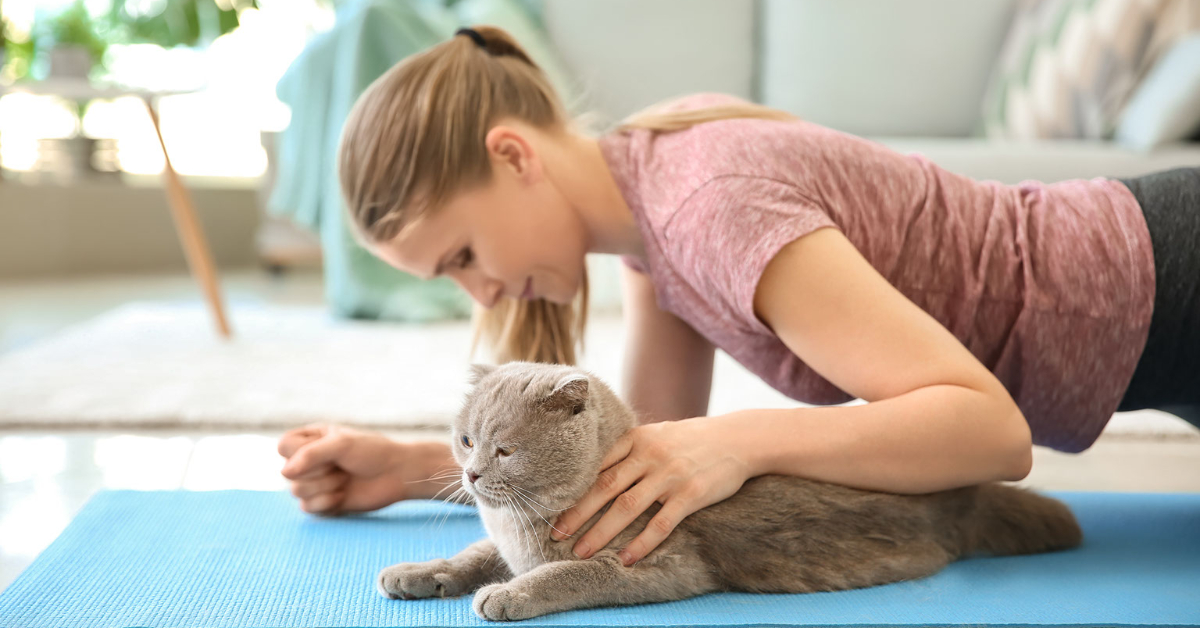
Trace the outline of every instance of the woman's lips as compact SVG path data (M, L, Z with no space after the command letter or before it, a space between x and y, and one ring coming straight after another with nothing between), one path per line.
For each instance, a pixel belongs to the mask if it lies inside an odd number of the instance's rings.
M528 277L525 289L521 297L528 300L533 298L532 287L532 277Z

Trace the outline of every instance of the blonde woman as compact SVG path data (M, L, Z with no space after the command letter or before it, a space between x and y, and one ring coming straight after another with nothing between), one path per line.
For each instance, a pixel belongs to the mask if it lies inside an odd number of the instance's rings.
M477 336L489 342L497 359L574 363L587 308L586 252L620 255L628 335L623 390L644 421L613 448L592 491L555 522L568 535L614 498L616 504L572 547L589 557L656 501L663 507L622 555L628 565L647 555L689 514L732 495L750 477L770 473L795 475L877 491L920 493L996 480L1019 480L1030 471L1032 442L1075 453L1090 446L1116 409L1200 403L1200 323L1200 305L1185 296L1197 291L1200 258L1186 238L1200 238L1200 172L1185 169L1125 182L1106 178L1008 186L951 174L926 160L731 97L709 94L688 97L636 114L610 135L590 137L572 122L543 74L505 31L479 26L397 64L364 91L344 125L338 171L357 239L374 255L418 277L450 276L478 302ZM439 469L461 474L445 443L396 442L383 436L328 424L290 431L278 443L293 490L307 513L368 511L405 498L435 496ZM808 404L831 405L861 397L867 404L829 408L753 409L707 417L715 347L721 348L779 391ZM1155 256L1171 257L1170 275L1156 277ZM1188 198L1186 212L1165 209Z

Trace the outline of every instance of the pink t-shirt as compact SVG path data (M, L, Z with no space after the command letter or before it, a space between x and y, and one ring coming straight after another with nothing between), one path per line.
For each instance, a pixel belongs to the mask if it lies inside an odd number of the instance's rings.
M837 228L894 287L941 323L1004 384L1028 420L1034 443L1073 453L1091 446L1121 401L1147 340L1155 292L1154 260L1148 228L1136 199L1120 181L1102 178L1045 184L1029 180L1013 186L951 174L918 154L902 155L880 144L808 122L727 119L661 135L642 130L600 138L601 151L643 234L646 258L623 257L624 263L652 278L659 308L673 313L781 393L813 405L838 404L854 399L807 366L753 313L754 290L766 265L784 245L821 227ZM702 93L677 103L689 109L736 98Z

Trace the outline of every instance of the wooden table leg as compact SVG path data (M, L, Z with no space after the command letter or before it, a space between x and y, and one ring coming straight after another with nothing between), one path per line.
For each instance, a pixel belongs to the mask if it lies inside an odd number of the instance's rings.
M144 96L143 100L153 123L165 159L164 180L168 201L190 270L204 292L211 313L215 320L220 335L228 339L231 334L222 303L215 266L202 229L197 219L191 199L170 161L160 128L158 116L150 96Z

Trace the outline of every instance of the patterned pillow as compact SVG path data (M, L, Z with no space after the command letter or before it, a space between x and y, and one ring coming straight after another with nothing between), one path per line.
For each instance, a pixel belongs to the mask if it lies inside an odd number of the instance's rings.
M1122 113L1115 134L1115 140L1127 147L1143 151L1148 151L1167 143L1183 141L1200 129L1200 31L1189 37L1182 39L1161 58L1135 92Z
M1187 29L1178 16L1191 13L1199 0L1020 0L1010 30L991 78L983 104L982 133L991 138L1026 139L1072 138L1111 139L1124 105L1159 54Z

